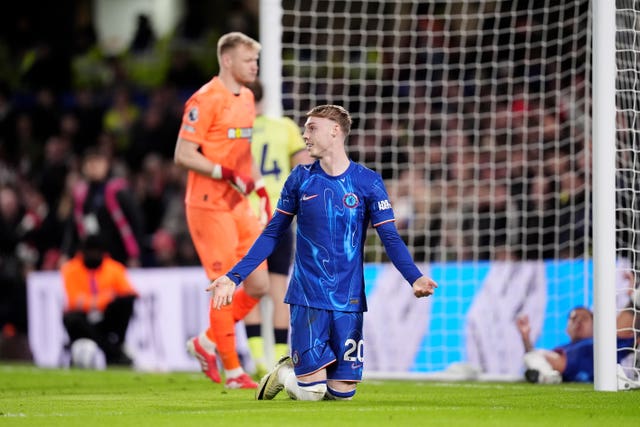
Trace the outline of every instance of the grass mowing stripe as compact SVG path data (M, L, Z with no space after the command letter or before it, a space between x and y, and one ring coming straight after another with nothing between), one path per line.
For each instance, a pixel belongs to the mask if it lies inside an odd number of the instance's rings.
M40 369L27 365L12 364L0 366L0 426L106 426L110 427L177 426L325 426L343 423L352 426L413 426L417 425L450 426L594 426L636 423L639 415L640 392L595 392L590 384L533 385L524 383L453 383L422 381L366 381L359 385L354 401L297 402L289 400L284 392L271 401L255 401L251 390L228 390L209 381L201 373L142 373L124 369L111 369L103 371Z

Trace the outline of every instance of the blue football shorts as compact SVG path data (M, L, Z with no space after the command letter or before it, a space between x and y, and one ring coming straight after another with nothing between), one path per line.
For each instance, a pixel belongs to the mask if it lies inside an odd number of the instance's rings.
M363 369L363 312L344 312L313 308L297 305L291 305L291 352L296 376L302 376L311 374L323 368L327 368L327 379L347 381L361 381Z

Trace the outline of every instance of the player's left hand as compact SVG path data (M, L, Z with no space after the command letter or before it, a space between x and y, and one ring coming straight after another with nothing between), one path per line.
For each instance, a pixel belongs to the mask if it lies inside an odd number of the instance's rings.
M433 294L435 290L438 286L434 280L425 276L422 276L416 280L412 285L415 297L419 298L422 297L427 297Z
M212 304L215 309L219 309L223 306L231 304L236 288L236 284L224 274L210 283L206 290L212 292Z
M256 193L259 197L259 205L260 203L259 211L260 215L259 219L262 224L265 225L271 220L272 216L272 211L269 196L267 192L262 179L256 181L256 187L255 189Z

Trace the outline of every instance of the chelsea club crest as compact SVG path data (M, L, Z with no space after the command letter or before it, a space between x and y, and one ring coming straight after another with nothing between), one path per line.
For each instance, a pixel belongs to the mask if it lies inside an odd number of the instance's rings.
M346 207L350 208L354 208L358 206L359 204L359 200L356 194L352 193L347 193L343 198L343 203Z

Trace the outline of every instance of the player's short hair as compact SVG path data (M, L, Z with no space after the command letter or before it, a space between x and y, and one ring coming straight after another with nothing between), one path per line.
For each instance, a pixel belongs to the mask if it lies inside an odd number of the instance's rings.
M219 38L217 45L217 53L219 60L226 51L236 48L238 46L243 45L248 47L257 51L261 51L261 44L257 41L241 32L231 32L225 34Z
M321 105L315 107L306 114L306 117L316 117L325 118L336 122L341 128L346 138L349 134L351 129L352 120L347 110L341 106L337 105Z

